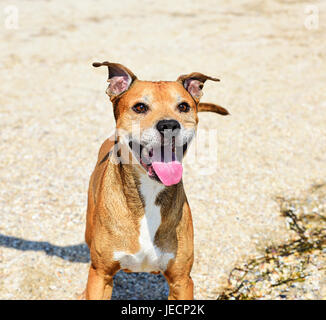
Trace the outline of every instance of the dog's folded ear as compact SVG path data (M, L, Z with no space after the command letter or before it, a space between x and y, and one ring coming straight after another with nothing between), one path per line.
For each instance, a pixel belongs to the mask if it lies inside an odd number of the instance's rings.
M191 73L186 75L182 75L178 77L177 82L181 83L184 87L191 95L196 102L197 103L198 103L203 93L202 94L202 89L204 84L206 80L219 81L221 81L219 79L204 75L204 74L196 72Z
M101 62L103 63L98 62L94 62L92 65L95 67L108 66L108 79L109 85L106 91L111 100L112 100L124 92L128 90L131 85L137 78L129 69L122 65L117 63L111 63L107 61Z
M218 105L211 103L199 103L198 106L198 112L212 112L223 115L223 116L228 115L230 114L227 109L224 108Z

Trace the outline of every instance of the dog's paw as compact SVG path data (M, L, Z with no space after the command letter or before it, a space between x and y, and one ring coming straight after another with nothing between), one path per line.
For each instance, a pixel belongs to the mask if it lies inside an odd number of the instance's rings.
M80 294L76 294L76 299L79 300L86 300L86 290L85 290Z

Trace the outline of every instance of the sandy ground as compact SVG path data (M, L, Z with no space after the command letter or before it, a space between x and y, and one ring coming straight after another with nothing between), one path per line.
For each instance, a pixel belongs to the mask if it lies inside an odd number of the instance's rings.
M200 115L199 129L217 128L218 153L215 170L208 170L206 158L185 164L184 182L193 214L195 233L195 261L192 273L196 299L216 299L230 272L237 264L261 253L265 247L289 241L293 235L280 212L276 197L298 197L314 184L326 182L326 18L326 3L322 0L313 2L319 11L319 25L315 31L305 27L307 1L90 1L66 1L7 0L0 3L0 79L0 299L72 299L85 288L89 258L84 238L87 185L101 143L114 129L112 109L105 93L107 71L91 68L91 62L108 60L126 65L142 80L174 80L181 74L196 71L219 77L222 82L205 84L203 101L218 102L232 112L230 117L206 114ZM143 298L164 299L168 293L166 283L160 276L137 274L129 275L117 274L113 298L139 299ZM6 8L12 5L19 10L17 29L8 29ZM317 293L325 292L325 283L316 281Z

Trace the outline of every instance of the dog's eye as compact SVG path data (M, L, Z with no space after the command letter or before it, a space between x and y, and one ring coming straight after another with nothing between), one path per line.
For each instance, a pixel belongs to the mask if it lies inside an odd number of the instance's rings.
M138 103L132 107L132 110L137 113L146 113L148 110L148 106L142 103Z
M181 112L189 112L190 108L189 104L185 102L181 103L178 105L178 110Z

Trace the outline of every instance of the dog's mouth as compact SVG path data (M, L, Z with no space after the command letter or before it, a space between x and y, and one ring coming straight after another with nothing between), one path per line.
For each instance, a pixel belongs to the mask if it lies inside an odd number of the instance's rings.
M176 146L175 137L172 136L171 143L163 145L157 146L152 146L148 147L134 140L129 140L129 146L135 156L137 160L140 164L146 171L149 177L167 186L170 186L179 183L182 177L183 168L182 165L182 159L187 149L187 142L181 146Z

